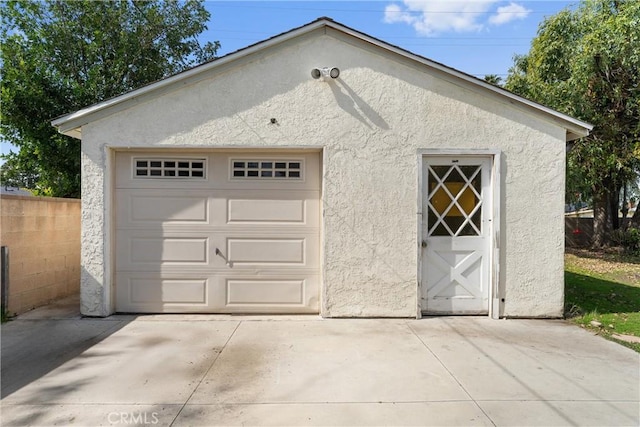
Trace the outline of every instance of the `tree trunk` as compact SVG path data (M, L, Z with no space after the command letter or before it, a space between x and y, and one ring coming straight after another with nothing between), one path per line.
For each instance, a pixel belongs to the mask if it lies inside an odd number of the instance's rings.
M593 213L594 217L593 228L592 247L597 249L605 245L607 232L607 225L608 195L606 191L600 190L602 191L594 192L593 201Z
M616 230L620 228L619 207L620 202L619 191L614 190L614 191L609 192L608 196L610 220L611 230Z

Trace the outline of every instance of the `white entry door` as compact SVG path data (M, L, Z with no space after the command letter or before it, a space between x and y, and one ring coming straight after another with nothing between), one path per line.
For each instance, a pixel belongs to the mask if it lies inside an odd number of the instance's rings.
M423 178L422 271L422 312L429 314L487 314L489 309L489 301L491 249L491 165L492 159L488 157L466 157L438 156L423 158Z

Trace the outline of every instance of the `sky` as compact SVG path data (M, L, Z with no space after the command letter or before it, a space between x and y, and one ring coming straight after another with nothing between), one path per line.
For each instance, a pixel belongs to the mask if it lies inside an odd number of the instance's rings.
M577 1L551 0L526 1L474 0L445 0L435 1L413 0L381 1L264 1L205 1L205 6L211 15L207 30L200 35L200 42L218 41L222 44L217 56L224 55L313 21L320 17L329 17L344 25L448 66L481 78L488 74L495 74L505 79L515 54L524 54L528 52L531 41L544 18L553 15L566 7L574 7ZM2 141L0 151L4 154L16 148Z
M326 16L338 22L389 43L470 74L481 77L491 73L505 78L512 63L514 54L524 54L528 52L531 41L544 18L555 14L565 8L574 6L578 1L544 0L530 1L469 0L465 1L445 0L435 1L413 0L385 1L307 1L206 1L205 5L211 16L208 30L202 34L202 41L218 40L221 44L220 56Z

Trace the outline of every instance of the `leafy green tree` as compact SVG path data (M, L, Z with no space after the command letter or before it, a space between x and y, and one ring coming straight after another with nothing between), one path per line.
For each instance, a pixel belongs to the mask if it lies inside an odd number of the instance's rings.
M575 141L568 154L568 195L579 193L591 195L594 205L594 247L606 244L606 232L619 226L617 213L620 206L620 189L628 182L635 182L640 170L640 160L638 156L640 123L640 2L633 0L585 0L574 10L567 9L545 20L540 27L528 54L516 57L506 82L507 89L595 125L591 136Z
M20 148L18 153L9 154L3 175L36 177L35 188L39 194L69 197L80 197L80 145L78 141L57 133L49 122L56 117L121 94L191 67L198 63L213 59L219 46L219 42L200 44L197 38L206 28L210 15L201 1L148 0L76 1L49 0L43 1L12 0L0 3L0 13L3 18L0 28L2 77L0 138Z

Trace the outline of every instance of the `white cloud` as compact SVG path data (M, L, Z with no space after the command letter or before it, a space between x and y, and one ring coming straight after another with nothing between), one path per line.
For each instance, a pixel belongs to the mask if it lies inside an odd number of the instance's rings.
M525 8L524 6L511 2L509 5L505 6L498 7L496 13L489 18L489 23L496 25L500 25L516 20L521 20L526 18L531 12L531 10Z
M403 0L400 4L394 3L387 5L385 9L384 22L389 23L402 23L412 26L420 35L431 36L447 32L476 32L485 28L487 21L487 15L498 0ZM494 25L500 25L518 19L524 19L531 11L518 4L512 2L508 5L499 7L494 14L489 17L488 22Z
M396 4L389 4L385 9L385 13L384 22L389 23L399 23L403 22L408 24L412 26L417 19L408 12L403 10Z

